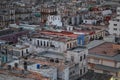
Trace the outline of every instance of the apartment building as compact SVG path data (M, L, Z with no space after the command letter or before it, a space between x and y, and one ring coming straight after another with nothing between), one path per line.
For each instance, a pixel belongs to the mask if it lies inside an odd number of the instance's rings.
M13 5L9 4L6 2L3 3L2 1L0 4L0 27L2 28L7 27L9 23L11 23L15 22L15 11Z
M51 15L53 16L48 16L47 20L46 25L51 25L61 27L63 26L62 23L63 25L62 20L60 15Z
M101 26L87 25L83 24L79 26L81 27L80 28L76 28L72 31L74 34L78 34L80 36L84 35L84 44L88 44L90 42L94 40L100 40L104 38L105 36L105 31L106 27L105 26Z
M54 6L42 6L40 10L41 17L40 20L41 23L46 23L47 19L48 16L51 15L56 15L57 13L56 7Z
M70 48L76 47L77 45L77 40L75 38L65 37L54 36L44 35L37 34L33 36L32 35L31 40L32 45L33 44L35 50L36 48L36 51L40 52L41 51L48 50L58 52L63 52Z
M120 34L120 27L119 29L120 23L120 16L117 16L117 17L109 21L109 27L108 25L109 29L109 33L113 35L119 36Z
M117 7L117 15L120 15L120 7Z
M14 45L16 46L8 46L8 50L11 51L13 56L20 57L24 57L28 55L32 52L30 46L25 44L24 45L18 44Z
M78 46L80 47L77 47L70 49L66 52L62 53L60 52L44 51L37 54L36 53L36 57L28 59L30 61L39 63L41 65L52 66L57 68L57 75L57 80L75 80L87 73L88 69L87 68L87 58L88 50L84 47ZM56 79L52 79L52 80L56 80ZM52 73L55 74L55 73L56 72Z
M120 66L119 53L120 46L119 44L115 44L111 42L99 42L96 44L94 43L96 42L93 43L91 48L89 48L88 63L88 68L95 71L95 72L100 73L111 75L113 76L113 80L119 80L120 78L119 74L120 70Z

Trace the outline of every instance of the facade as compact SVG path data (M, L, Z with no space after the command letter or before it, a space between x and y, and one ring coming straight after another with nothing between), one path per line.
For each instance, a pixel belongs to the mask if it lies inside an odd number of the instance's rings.
M25 24L19 23L21 24L10 24L9 26L10 28L14 28L19 29L20 28L24 30L33 31L40 29L39 26L40 25L33 25Z
M96 20L84 19L83 22L85 24L96 24L97 20Z
M72 40L72 38L58 37L57 36L55 37L44 36L46 35L42 36L37 36L35 37L34 35L31 39L31 43L33 44L34 49L37 49L35 50L39 52L40 51L48 50L58 52L62 52L66 51L66 50L77 46L77 40L73 38Z
M17 44L14 46L10 46L9 49L11 52L12 50L13 56L22 57L29 55L31 53L31 49L29 45L24 45L26 44L23 45Z
M15 10L12 4L11 6L10 4L1 2L0 5L0 28L4 28L4 27L8 26L9 23L11 23L15 22Z
M60 27L64 26L62 24L62 20L60 15L51 15L53 16L48 16L47 20L46 25L51 25Z
M57 11L55 7L48 7L44 6L46 7L41 7L40 12L41 16L40 21L42 23L46 23L47 19L48 16L51 15L56 15L57 13Z
M104 74L113 75L113 80L119 79L117 80L119 80L120 76L119 77L120 68L119 55L119 51L120 45L115 44L110 42L104 42L100 44L95 47L89 49L88 62L88 68L92 70L94 70L94 72L100 73Z
M83 47L77 46L79 47L75 47L67 51L67 60L70 61L75 62L73 63L78 64L79 68L78 70L79 76L80 76L84 75L87 71L88 70L87 66L87 62L88 50L84 47Z
M109 21L109 33L114 35L119 36L120 34L120 27L119 29L120 23L120 16L119 16L114 19Z
M82 76L86 74L88 70L87 67L87 58L88 50L84 47L79 47L81 46L77 47L76 47L67 51L67 52L62 53L49 51L45 51L38 53L36 57L29 59L29 61L36 62L41 65L40 72L42 72L42 65L45 65L49 67L52 66L57 68L57 74L57 80L75 80ZM51 72L53 71L49 72L52 73L52 75L52 76L56 77L53 75L54 74L56 74L56 72L53 72L53 73ZM48 70L42 74L44 75L46 74L47 76L47 71L48 71L50 70ZM56 78L55 78L51 80L56 80Z
M78 28L72 31L74 34L78 34L80 36L77 37L78 41L78 45L83 45L87 44L92 41L95 40L102 40L105 36L105 30L104 26L101 26L97 27L99 26L87 25L80 25L80 28Z
M117 7L117 15L120 15L120 7Z
M18 51L18 49L20 54L24 53L24 56L28 52L31 53L32 53L27 60L27 61L36 63L38 64L28 66L28 68L27 69L33 72L36 72L41 74L42 76L50 78L52 80L57 80L62 79L67 80L75 80L81 77L87 73L88 69L87 65L87 61L88 49L86 47L80 46L77 47L77 39L64 34L63 36L55 36L55 34L50 35L40 34L41 33L45 32L43 31L38 34L35 34L29 38L27 38L21 42L30 46L28 47L17 45L14 48L13 46L13 51ZM56 68L56 69L48 70L45 68L44 70L44 66L42 69L42 65L44 65L46 68L47 66L49 67L51 66ZM38 70L38 65L40 66ZM57 73L55 72L53 71L57 71ZM57 34L60 35L60 34L61 33ZM76 36L75 34L74 36ZM22 40L22 38L20 39ZM26 51L27 49L27 52ZM56 78L57 76L57 79Z

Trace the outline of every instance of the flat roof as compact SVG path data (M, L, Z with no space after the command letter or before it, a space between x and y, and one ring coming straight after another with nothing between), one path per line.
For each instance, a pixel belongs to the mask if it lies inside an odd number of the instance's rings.
M105 74L101 73L97 73L92 70L88 70L88 71L83 77L82 75L82 79L89 80L110 80L112 77L112 75Z
M71 32L65 31L58 32L56 31L40 31L39 33L50 35L51 35L64 36L73 38L77 38L78 36L78 35Z
M79 46L75 47L68 50L75 52L79 52L78 53L86 49L88 49L84 46Z
M106 41L100 40L96 40L92 41L88 44L86 45L88 49L94 48L95 47L105 42Z
M118 53L114 51L117 51L113 48L113 44L115 43L107 42L105 42L97 46L90 49L89 50L89 54L92 53L94 53L102 55L113 56L117 54Z
M47 34L49 35L45 34L37 33L39 34L33 34L32 38L33 36L33 38L37 38L41 39L39 38L43 39L47 39L55 41L64 42L76 40L76 38L74 38L63 36L51 35Z
M57 59L55 58L61 59L65 59L64 55L61 53L54 52L50 51L44 51L38 54L38 56L40 56L48 58L54 58Z

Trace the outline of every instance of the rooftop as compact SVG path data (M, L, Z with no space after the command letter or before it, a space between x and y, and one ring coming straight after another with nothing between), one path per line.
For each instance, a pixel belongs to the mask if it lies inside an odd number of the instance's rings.
M48 35L53 35L60 36L64 36L74 38L76 38L78 35L71 32L63 31L59 32L53 31L40 31L39 33L45 34Z
M0 72L0 80L4 79L2 80L9 80L7 79L11 80L15 80L13 79L20 80L30 80L41 79L43 80L46 79L39 74L35 72L26 71L23 73L24 72L20 69L8 70L1 69Z
M105 42L97 46L90 49L89 48L89 53L93 53L101 55L113 56L119 53L116 52L116 49L113 48L113 44L115 43L107 42Z
M51 75L54 75L52 74L57 73L57 69L54 67L46 65L36 64L32 64L34 65L29 65L28 68L29 69L32 71L40 73L42 76L47 77L51 77ZM37 65L40 65L40 68L38 69L37 70Z
M79 52L78 53L86 49L86 47L84 46L79 46L75 47L68 50L75 52Z
M97 73L91 70L89 70L82 78L82 79L87 80L110 80L112 77L112 75L105 74Z
M60 59L64 59L65 58L63 54L61 53L53 52L49 51L45 51L40 53L39 52L38 56L42 56L48 58L52 58L57 59L55 58Z
M19 29L7 28L6 29L0 30L0 36L8 35L19 32L24 32L24 30Z
M28 48L30 46L28 45L21 45L17 44L16 46L13 46L13 48L21 50L22 49Z
M91 47L89 48L88 46L89 50L89 57L94 57L102 59L113 60L111 61L116 61L120 62L120 57L119 59L120 55L119 52L120 54L119 50L120 52L120 45L118 44L116 44L111 42L107 42L103 41L105 42L99 42L99 44L97 43L93 43L98 45L94 45ZM94 42L94 41L93 40L93 42ZM92 44L91 43L91 45L92 45ZM90 45L89 44L89 46L90 46Z
M93 48L105 42L106 41L100 40L96 40L92 41L88 44L86 45L88 48L89 49Z
M31 37L36 38L47 39L61 42L66 42L76 40L76 38L66 37L68 36L64 36L60 35L62 36L56 35L52 35L48 34L36 33L38 34L33 34L33 36Z

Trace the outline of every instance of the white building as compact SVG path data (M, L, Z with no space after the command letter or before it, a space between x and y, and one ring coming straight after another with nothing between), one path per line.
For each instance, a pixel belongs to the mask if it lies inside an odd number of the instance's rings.
M39 25L34 25L24 24L20 23L19 25L15 24L10 24L9 27L14 28L22 28L22 29L34 31L39 29L39 27L38 29Z
M50 15L49 17L48 15L47 22L46 24L49 25L53 25L57 26L62 27L62 25L61 16L59 15Z
M28 70L30 71L39 73L44 77L50 78L50 80L57 80L57 68L45 65L35 64L31 64L33 65L28 65Z
M31 49L35 49L33 50L38 52L47 51L51 51L58 52L62 52L66 51L66 50L77 46L77 39L65 37L60 37L56 36L52 37L48 36L43 35L45 36L40 36L40 33L39 36L33 36L31 40L32 46L33 48Z
M81 46L77 47L71 49L66 52L62 53L57 52L45 51L38 53L37 56L38 61L41 61L42 65L44 63L48 65L48 64L57 68L57 75L58 73L57 79L64 80L75 80L79 78L83 75L88 71L87 66L87 60L88 50L84 47L79 47Z
M29 55L31 52L32 51L30 46L28 45L24 45L26 44L22 45L24 44L18 44L14 46L10 46L9 49L11 51L12 51L13 56L21 57L24 56Z
M97 20L92 19L94 20L90 19L84 19L83 22L85 24L96 24Z
M57 68L51 70L47 68L48 70L42 68L38 69L36 64L29 67L28 65L28 70L32 70L33 71L38 72L44 76L46 77L50 77L52 79L50 80L75 80L79 78L85 74L88 71L87 66L87 61L88 49L86 47L78 46L77 48L77 40L74 38L62 36L39 34L34 34L30 39L28 39L31 47L31 51L32 51L34 55L34 52L36 56L32 55L28 60L29 61L40 64L41 65L47 65ZM57 70L57 74L56 76L56 72ZM56 78L57 76L57 79Z
M118 7L117 10L117 15L120 15L120 7Z
M118 16L118 17L114 19L109 21L109 33L115 35L120 35L120 16Z
M112 12L111 10L104 10L103 12L102 10L102 15L105 16L113 13Z
M67 51L67 60L70 61L74 62L74 63L79 65L79 70L78 68L79 76L80 76L84 75L87 71L87 61L88 49L84 48L86 47L79 46L74 48L73 48Z

